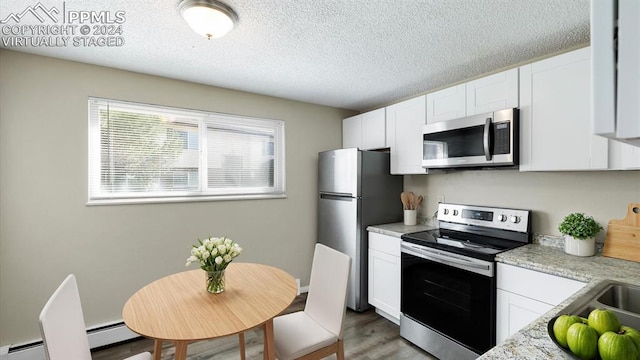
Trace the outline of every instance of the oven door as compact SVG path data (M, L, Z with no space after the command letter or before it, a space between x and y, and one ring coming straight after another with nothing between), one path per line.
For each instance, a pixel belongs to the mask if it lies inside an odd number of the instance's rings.
M496 288L494 263L449 253L409 243L403 242L401 258L401 311L403 315L456 342L478 354L482 354L495 345L495 294Z

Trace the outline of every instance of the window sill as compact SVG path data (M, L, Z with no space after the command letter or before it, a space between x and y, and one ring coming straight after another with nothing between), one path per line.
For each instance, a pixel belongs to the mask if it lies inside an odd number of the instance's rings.
M277 199L283 199L287 198L286 194L253 194L249 195L231 195L209 196L189 196L167 197L139 198L102 199L96 199L90 200L85 204L88 206L121 205L149 204L166 203L200 202L211 201L223 201L246 200Z

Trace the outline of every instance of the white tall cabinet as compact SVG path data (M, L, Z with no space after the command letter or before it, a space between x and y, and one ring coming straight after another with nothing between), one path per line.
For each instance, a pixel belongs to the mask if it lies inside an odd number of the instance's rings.
M515 333L547 312L583 287L585 283L510 265L497 262L497 273L496 324L496 344L501 343L509 336Z
M386 108L386 129L387 143L390 148L390 169L391 174L425 174L426 170L422 166L422 147L423 141L422 132L422 128L425 123L426 115L426 96L423 95L391 105Z

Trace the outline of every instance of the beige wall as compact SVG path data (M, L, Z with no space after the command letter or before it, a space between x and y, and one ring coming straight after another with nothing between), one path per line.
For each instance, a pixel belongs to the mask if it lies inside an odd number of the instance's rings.
M89 327L121 319L121 309L128 297L146 283L173 272L182 271L191 245L197 238L212 235L225 235L239 242L246 250L236 261L259 262L281 267L307 285L316 230L316 163L318 151L341 147L341 119L354 113L347 111L286 100L4 50L0 51L0 346L40 339L37 316L47 299L66 274L75 273L78 279L86 320ZM87 100L90 96L285 120L286 124L286 164L287 198L283 199L87 207Z
M405 190L425 195L425 202L419 212L431 216L437 210L438 196L444 196L445 202L529 209L533 210L533 229L535 233L560 236L557 227L564 217L571 212L583 212L595 218L604 228L609 220L624 218L628 204L632 202L640 202L640 171L557 172L542 172L528 173L515 170L484 170L480 171L464 171L436 174L405 176ZM597 240L603 241L605 233L601 232Z

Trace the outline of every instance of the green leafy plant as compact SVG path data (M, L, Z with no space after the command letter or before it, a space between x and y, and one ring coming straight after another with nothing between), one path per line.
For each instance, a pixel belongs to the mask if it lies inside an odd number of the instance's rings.
M594 220L592 216L587 216L583 213L573 213L566 216L560 224L558 229L562 234L571 236L577 239L585 239L595 237L599 231L603 230L602 226Z

